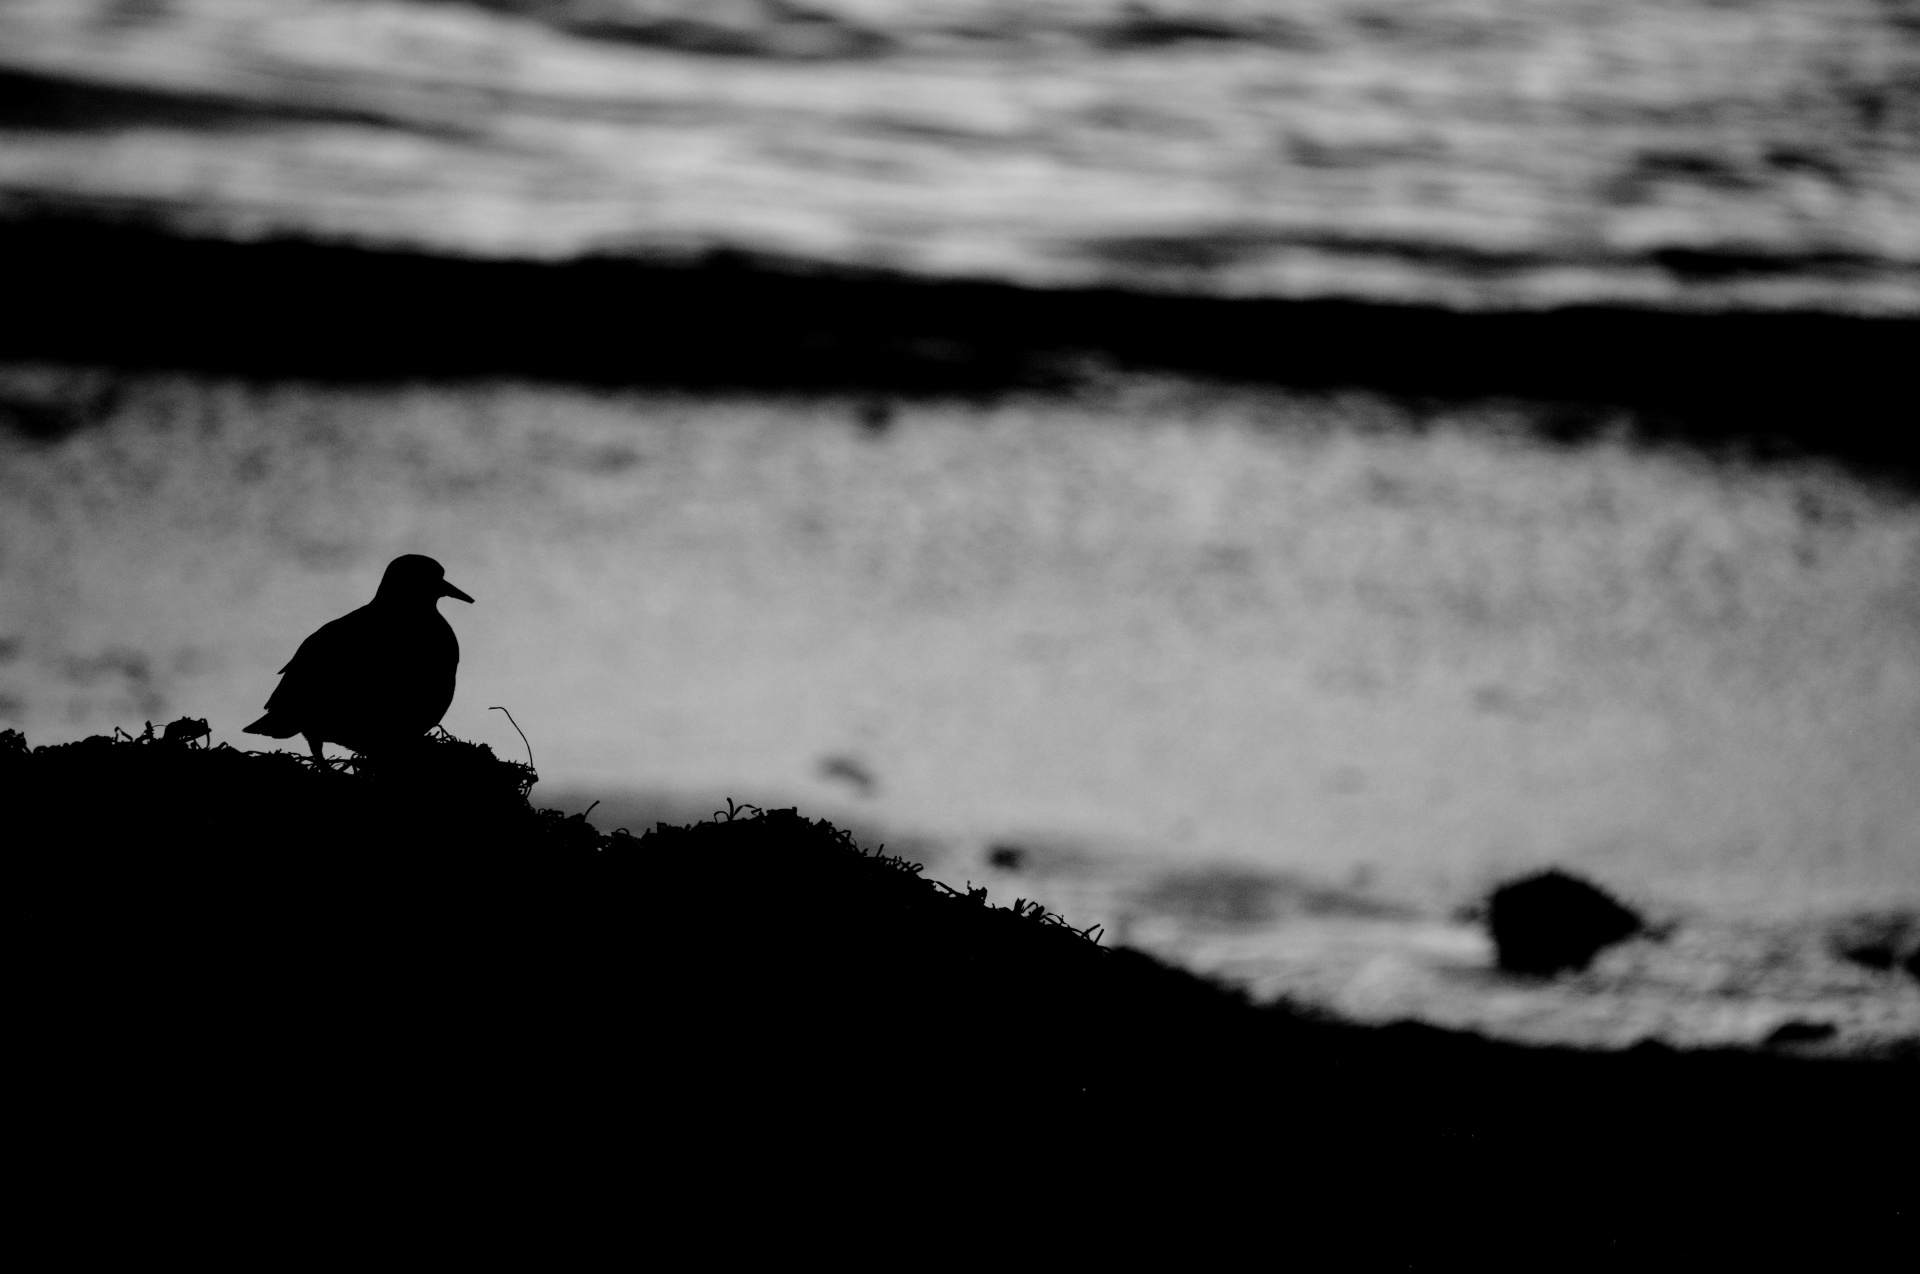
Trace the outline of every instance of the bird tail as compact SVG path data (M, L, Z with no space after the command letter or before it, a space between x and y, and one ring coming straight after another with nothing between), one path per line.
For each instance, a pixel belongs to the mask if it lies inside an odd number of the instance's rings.
M302 732L301 727L289 721L287 717L270 710L264 715L244 728L244 732L275 738L286 739Z

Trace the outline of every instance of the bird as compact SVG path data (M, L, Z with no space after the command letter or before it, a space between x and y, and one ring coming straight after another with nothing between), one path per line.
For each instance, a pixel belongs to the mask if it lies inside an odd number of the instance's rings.
M372 602L322 626L304 640L279 674L283 678L265 704L266 714L243 729L248 733L283 739L302 734L317 761L324 762L323 743L332 741L363 755L386 751L418 739L440 721L453 699L459 655L457 637L436 606L441 596L472 603L474 598L445 580L443 565L429 557L409 553L390 562Z

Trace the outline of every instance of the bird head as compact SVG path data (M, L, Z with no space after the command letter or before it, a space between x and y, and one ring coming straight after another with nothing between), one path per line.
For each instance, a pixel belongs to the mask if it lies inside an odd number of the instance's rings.
M433 604L439 597L448 596L470 603L475 599L445 580L443 566L433 559L422 555L410 554L395 558L387 568L375 598L376 602Z

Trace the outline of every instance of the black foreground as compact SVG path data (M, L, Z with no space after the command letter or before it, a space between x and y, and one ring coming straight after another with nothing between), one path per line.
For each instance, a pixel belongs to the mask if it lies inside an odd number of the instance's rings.
M810 1176L898 1192L939 1173L969 1173L983 1205L1020 1200L1039 1181L1056 1210L1161 1187L1254 1195L1294 1216L1403 1224L1419 1199L1460 1211L1524 1198L1619 1222L1621 1205L1694 1208L1706 1197L1845 1196L1864 1219L1889 1214L1903 1175L1886 1166L1914 1131L1911 1061L1840 1061L1643 1047L1621 1055L1524 1048L1414 1025L1369 1029L1268 1008L1136 952L1109 949L1030 904L1001 908L921 879L919 868L791 811L722 811L712 822L601 837L583 819L530 808L531 769L444 736L383 767L321 769L302 758L196 745L197 723L178 722L165 737L102 739L29 750L16 732L0 734L19 1007L16 1037L51 1163L73 1172L108 1143L130 1173L178 1171L183 1146L267 1173L357 1156L362 1174L590 1177L606 1190L638 1173L712 1189L762 1173L796 1190Z

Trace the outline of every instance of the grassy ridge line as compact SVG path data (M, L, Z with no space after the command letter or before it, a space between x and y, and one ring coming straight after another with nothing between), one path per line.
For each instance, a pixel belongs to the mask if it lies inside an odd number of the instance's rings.
M1884 1138L1910 1067L1643 1047L1621 1055L1530 1049L1410 1024L1371 1030L1270 1007L1132 951L1108 949L1029 903L1003 909L920 878L918 867L791 810L727 811L713 822L602 836L583 821L528 805L533 772L475 745L439 737L406 762L348 772L283 753L246 753L146 735L31 749L12 731L0 736L0 788L9 794L16 927L27 936L32 1053L47 1074L134 1123L186 1108L321 1121L403 1110L406 1120L564 1118L709 1137L803 1115L837 1127L908 1124L935 1138L972 1136L964 1123L928 1121L939 1102L1117 1126L1350 1145L1488 1152L1505 1145L1560 1163L1674 1128L1731 1157L1733 1146Z

